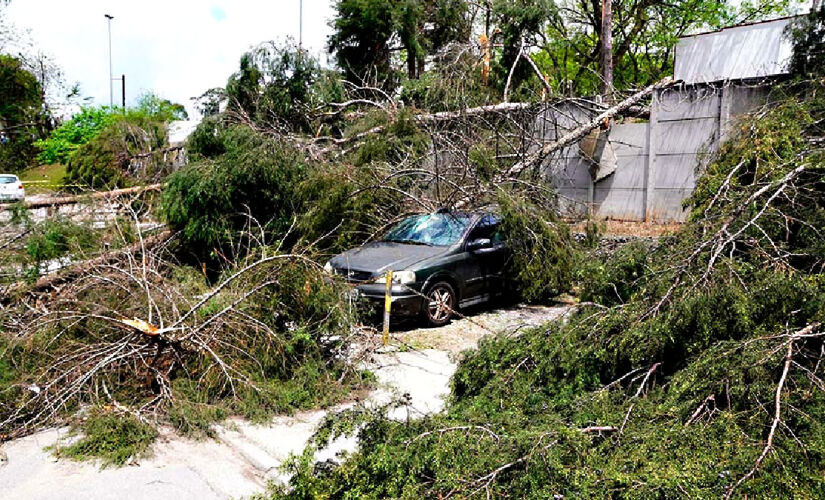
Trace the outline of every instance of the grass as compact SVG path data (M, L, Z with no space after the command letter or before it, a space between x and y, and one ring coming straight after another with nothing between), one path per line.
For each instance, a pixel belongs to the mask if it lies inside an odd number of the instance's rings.
M25 170L19 176L25 187L27 194L35 194L50 193L61 190L64 186L64 177L66 173L66 169L65 165L59 164L43 165Z
M77 460L100 459L102 467L111 466L121 466L125 464L131 459L145 455L151 445L157 437L157 431L151 426L140 421L132 415L120 415L106 412L101 409L94 409L82 426L83 437L72 445L59 450L59 455ZM76 427L76 432L81 429Z

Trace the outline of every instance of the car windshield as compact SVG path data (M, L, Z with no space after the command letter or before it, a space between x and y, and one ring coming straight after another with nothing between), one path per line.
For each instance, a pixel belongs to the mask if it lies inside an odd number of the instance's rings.
M9 184L17 182L17 178L15 176L5 175L0 175L0 184Z
M471 220L469 216L461 214L452 214L439 213L435 214L428 214L409 217L398 224L385 235L384 241L440 246L448 246L456 243L467 228Z

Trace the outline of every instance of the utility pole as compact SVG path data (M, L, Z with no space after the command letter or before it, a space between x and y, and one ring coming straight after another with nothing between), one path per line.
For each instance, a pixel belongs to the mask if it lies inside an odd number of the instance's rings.
M108 37L109 59L109 75L110 97L110 107L113 107L113 81L112 60L111 37L111 22L114 16L108 14L104 14L108 21Z
M602 0L601 32L599 40L600 44L600 55L599 59L601 82L601 91L602 97L608 101L613 101L613 64L612 41L612 0Z

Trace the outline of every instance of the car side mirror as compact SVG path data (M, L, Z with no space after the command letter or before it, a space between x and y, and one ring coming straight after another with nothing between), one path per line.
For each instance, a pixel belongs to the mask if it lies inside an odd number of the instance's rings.
M469 242L467 246L467 251L474 251L492 247L492 241L488 238L479 238Z

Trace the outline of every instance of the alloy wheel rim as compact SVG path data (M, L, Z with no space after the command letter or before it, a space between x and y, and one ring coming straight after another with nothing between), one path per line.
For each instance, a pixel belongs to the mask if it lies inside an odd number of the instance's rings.
M428 312L430 317L433 321L440 322L446 320L450 315L452 311L452 297L450 292L444 287L435 287L428 295L429 302L428 307Z

